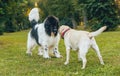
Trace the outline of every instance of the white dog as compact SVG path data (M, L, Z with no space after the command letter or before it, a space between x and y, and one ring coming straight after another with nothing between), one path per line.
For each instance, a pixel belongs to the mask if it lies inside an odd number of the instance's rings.
M73 50L78 50L78 59L82 59L83 64L82 69L84 69L86 65L87 61L86 57L86 53L87 53L89 48L90 48L91 45L92 47L96 52L100 61L100 63L104 65L104 63L101 55L97 44L96 43L94 36L96 36L103 32L106 28L106 26L102 27L98 30L94 32L90 32L92 33L85 31L78 31L70 28L70 27L63 25L59 28L60 35L61 33L62 38L64 38L64 41L66 49L66 60L64 64L67 65L69 63L69 59L70 55L69 55L71 47Z
M30 11L29 16L29 20L31 24L32 28L28 34L27 49L26 53L30 55L32 55L32 50L35 45L39 45L40 46L39 50L38 55L43 55L44 58L50 58L49 53L51 50L53 54L58 58L62 57L61 56L58 50L58 46L60 38L60 36L58 32L59 25L58 25L59 23L58 18L57 18L54 16L48 16L44 21L44 22L39 24L38 22L39 20L39 13L38 8L34 8Z

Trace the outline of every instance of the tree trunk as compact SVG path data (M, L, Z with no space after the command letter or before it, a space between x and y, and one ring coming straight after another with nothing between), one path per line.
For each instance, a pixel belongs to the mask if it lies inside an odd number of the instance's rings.
M77 23L73 17L72 20L73 28L76 28L77 24Z
M83 16L84 28L88 27L87 26L88 21L87 18L86 14L86 10L84 8L83 12Z

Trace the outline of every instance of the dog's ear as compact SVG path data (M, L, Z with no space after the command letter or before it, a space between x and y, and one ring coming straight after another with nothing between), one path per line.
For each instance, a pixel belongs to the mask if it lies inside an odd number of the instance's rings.
M58 32L61 33L61 31L63 26L62 24L59 28Z
M59 35L61 31L60 32L61 27L60 25L60 28L58 29Z

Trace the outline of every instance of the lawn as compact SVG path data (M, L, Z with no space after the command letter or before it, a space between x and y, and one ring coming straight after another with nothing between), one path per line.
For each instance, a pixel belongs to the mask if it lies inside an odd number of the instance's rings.
M101 54L105 63L105 66L101 65L95 52L91 49L89 51L87 55L87 60L88 60L86 68L83 70L81 69L82 65L82 63L83 62L79 61L78 62L77 53L73 51L71 51L70 58L70 62L68 65L64 65L65 59L65 49L63 40L61 39L59 46L60 53L63 55L63 58L57 58L45 59L42 57L37 55L38 49L34 49L33 54L34 55L30 56L26 55L26 46L27 36L28 30L25 31L13 33L5 33L4 35L0 36L0 76L120 76L120 31L112 32L105 32L96 37L96 40L101 51Z

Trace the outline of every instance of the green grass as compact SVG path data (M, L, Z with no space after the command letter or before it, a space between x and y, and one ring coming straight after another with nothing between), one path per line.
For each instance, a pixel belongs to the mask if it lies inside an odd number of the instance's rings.
M71 50L70 58L70 62L69 64L65 66L64 64L65 60L65 49L63 40L60 41L59 49L61 54L63 55L63 58L57 58L45 59L42 57L37 55L37 48L33 51L33 55L31 56L26 55L26 46L27 36L28 30L26 31L19 32L13 33L6 33L2 36L0 36L0 76L120 76L120 31L114 32L106 32L96 37L96 40L98 44L102 54L105 65L104 66L100 64L97 56L93 50L91 48L89 51L87 55L87 60L88 60L86 68L83 70L81 69L82 65L82 62L78 61L77 54L76 52L72 51Z

